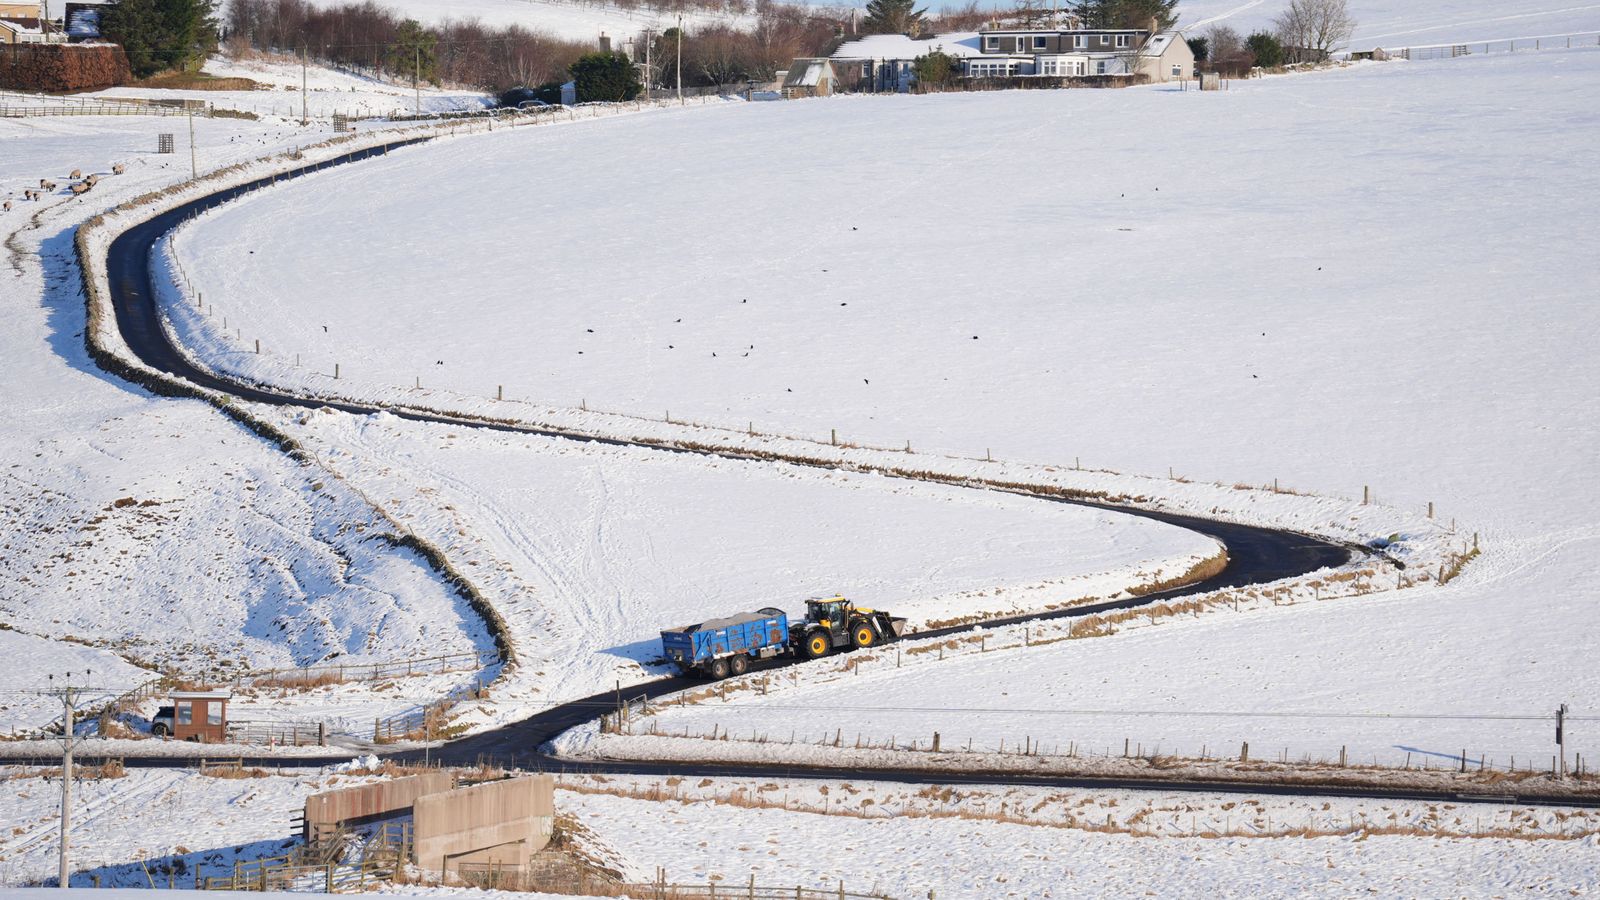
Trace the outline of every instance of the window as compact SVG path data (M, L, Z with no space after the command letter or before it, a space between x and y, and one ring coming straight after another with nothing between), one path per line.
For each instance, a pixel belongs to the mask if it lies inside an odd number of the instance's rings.
M1110 35L1101 34L1099 38L1099 42L1101 46L1107 46L1110 42Z
M1087 49L1087 36L1083 35L1076 35L1074 38L1074 47L1077 49Z
M1182 78L1182 69L1181 64L1174 64L1171 69L1171 75L1175 78Z
M986 36L986 50L999 50L999 38L995 36Z
M1026 48L1026 38L1020 36L1015 38L1015 48L1016 52L1023 52Z
M1047 38L1042 35L1033 37L1033 47L1036 49L1045 49L1047 46Z
M1125 34L1116 35L1116 48L1127 48L1129 45L1130 36Z
M192 705L192 701L184 700L176 701L176 724L187 725L192 724L193 716Z
M207 705L207 724L213 726L218 726L222 725L222 705L219 703L211 703Z
M1097 62L1096 74L1101 75L1105 75L1107 72L1107 63L1104 59Z

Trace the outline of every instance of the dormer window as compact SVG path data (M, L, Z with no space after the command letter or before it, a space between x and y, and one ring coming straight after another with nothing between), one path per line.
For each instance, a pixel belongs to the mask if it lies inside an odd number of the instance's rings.
M1129 46L1130 36L1125 34L1116 36L1116 47L1121 48L1126 48Z
M1033 37L1033 48L1041 50L1047 48L1047 38L1042 35Z
M996 36L986 36L986 50L997 51L999 47L999 38Z

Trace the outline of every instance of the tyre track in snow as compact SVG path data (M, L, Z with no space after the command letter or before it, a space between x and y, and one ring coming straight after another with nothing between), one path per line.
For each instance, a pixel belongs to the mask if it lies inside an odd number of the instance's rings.
M541 746L564 731L591 722L615 704L610 692L561 703L512 724L446 743L432 752L432 758L446 764L470 765L485 762L557 772L656 774L739 777L860 778L910 784L985 784L1306 796L1326 796L1467 803L1512 803L1600 807L1600 799L1476 794L1403 788L1241 783L1223 780L1179 782L1146 778L1056 776L904 769L846 769L818 766L675 762L572 762L546 754ZM307 396L221 377L192 363L171 342L163 326L153 283L151 249L186 218L267 185L405 147L405 143L363 150L210 194L133 225L113 240L105 261L116 323L127 346L145 365L203 388L251 402L301 409L327 408L355 415L385 413L414 422L560 439L598 446L624 447L743 461L772 461L740 451L671 446L543 428ZM1155 520L1210 536L1228 548L1229 562L1224 571L1205 581L1156 594L982 623L987 628L1051 619L1070 618L1141 606L1181 596L1296 577L1347 562L1355 549L1298 533L1108 503L1015 491L1044 501L1066 503ZM628 687L629 696L659 697L704 683L699 680L675 675ZM246 760L270 765L322 766L346 760L342 757ZM129 756L128 765L166 767L188 766L187 759ZM971 625L920 632L917 637L930 638L970 631ZM421 758L421 750L394 754L398 759ZM790 662L770 659L757 668L773 668Z
M120 792L114 790L109 794L76 809L72 819L72 830L76 831L98 820L107 814L136 801L142 801L165 791L187 775L182 772L173 771L164 778L154 778L148 783ZM4 861L57 837L60 830L60 818L53 818L19 837L10 843L0 846L0 861Z

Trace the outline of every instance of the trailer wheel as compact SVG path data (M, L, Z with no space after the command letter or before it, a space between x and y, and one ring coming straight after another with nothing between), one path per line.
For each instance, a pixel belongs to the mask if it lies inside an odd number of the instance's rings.
M749 665L749 658L745 655L741 654L731 658L730 663L730 668L732 676L742 676L748 671Z
M831 649L831 639L826 631L818 629L807 633L803 647L805 657L812 660L821 658L827 655Z
M711 677L715 680L719 680L727 678L729 674L729 662L727 658L719 658L712 661L709 668Z

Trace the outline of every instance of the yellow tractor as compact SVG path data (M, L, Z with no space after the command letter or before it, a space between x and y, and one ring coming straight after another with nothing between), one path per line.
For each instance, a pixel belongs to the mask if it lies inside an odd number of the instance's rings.
M817 659L837 650L857 649L895 641L904 634L907 618L895 618L885 611L857 607L843 597L836 597L808 600L804 622L791 625L790 644L797 654L807 659Z

